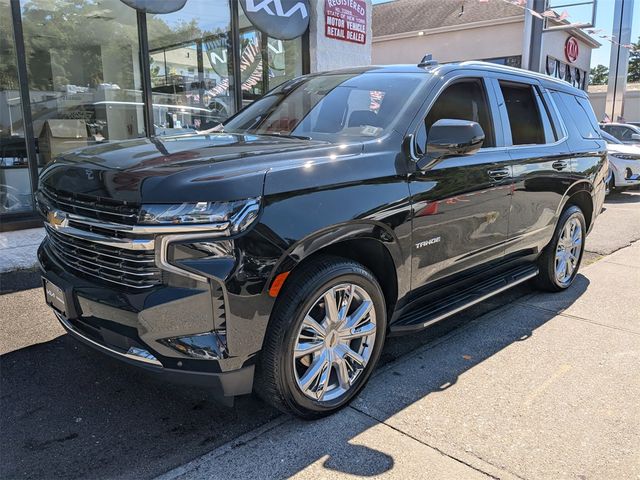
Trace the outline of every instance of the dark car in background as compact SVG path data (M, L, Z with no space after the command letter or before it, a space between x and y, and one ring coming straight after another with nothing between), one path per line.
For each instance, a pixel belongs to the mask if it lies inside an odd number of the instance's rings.
M478 62L442 65L427 62L417 66L366 67L301 77L282 84L225 122L220 131L204 134L134 140L91 147L63 155L41 172L37 200L48 233L39 250L46 300L70 335L98 350L171 379L211 387L228 397L255 392L278 408L309 419L327 414L345 406L363 387L379 359L386 335L413 333L528 279L547 291L562 291L572 284L580 267L585 239L602 207L607 171L606 146L585 93L561 81L516 69Z

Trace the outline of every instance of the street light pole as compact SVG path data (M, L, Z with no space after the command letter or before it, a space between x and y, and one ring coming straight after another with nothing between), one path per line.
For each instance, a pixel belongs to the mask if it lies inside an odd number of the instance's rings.
M612 33L615 43L612 43L608 78L608 83L605 107L605 114L613 121L623 120L624 116L624 99L626 91L629 59L629 53L628 49L621 46L631 43L631 37L632 17L634 4L634 0L615 0L613 25Z

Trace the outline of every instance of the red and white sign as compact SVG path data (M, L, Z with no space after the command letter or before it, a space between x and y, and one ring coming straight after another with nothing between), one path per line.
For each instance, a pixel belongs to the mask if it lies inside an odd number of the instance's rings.
M366 17L366 0L325 0L325 33L326 37L361 44L366 44L366 39L367 24Z
M579 55L579 45L575 37L571 36L566 39L564 50L566 59L571 63L574 63L577 59Z

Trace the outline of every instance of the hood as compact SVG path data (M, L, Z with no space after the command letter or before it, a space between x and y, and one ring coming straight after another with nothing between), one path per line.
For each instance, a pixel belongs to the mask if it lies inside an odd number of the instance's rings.
M97 145L64 154L47 167L40 176L40 184L55 190L135 203L170 203L235 200L263 195L264 176L269 169L287 163L293 168L301 166L311 158L326 156L348 156L362 152L362 144L354 144L346 147L320 141L275 136L215 133L210 134L138 139Z
M640 155L640 146L628 144L623 144L607 143L607 149L608 153L615 155L617 153L629 154L636 155Z

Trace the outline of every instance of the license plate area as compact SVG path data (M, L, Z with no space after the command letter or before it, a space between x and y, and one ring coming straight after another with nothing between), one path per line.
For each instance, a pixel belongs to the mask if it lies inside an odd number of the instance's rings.
M68 319L77 318L76 311L74 307L73 292L71 287L66 286L63 282L43 277L42 278L45 300L48 305L56 311Z

